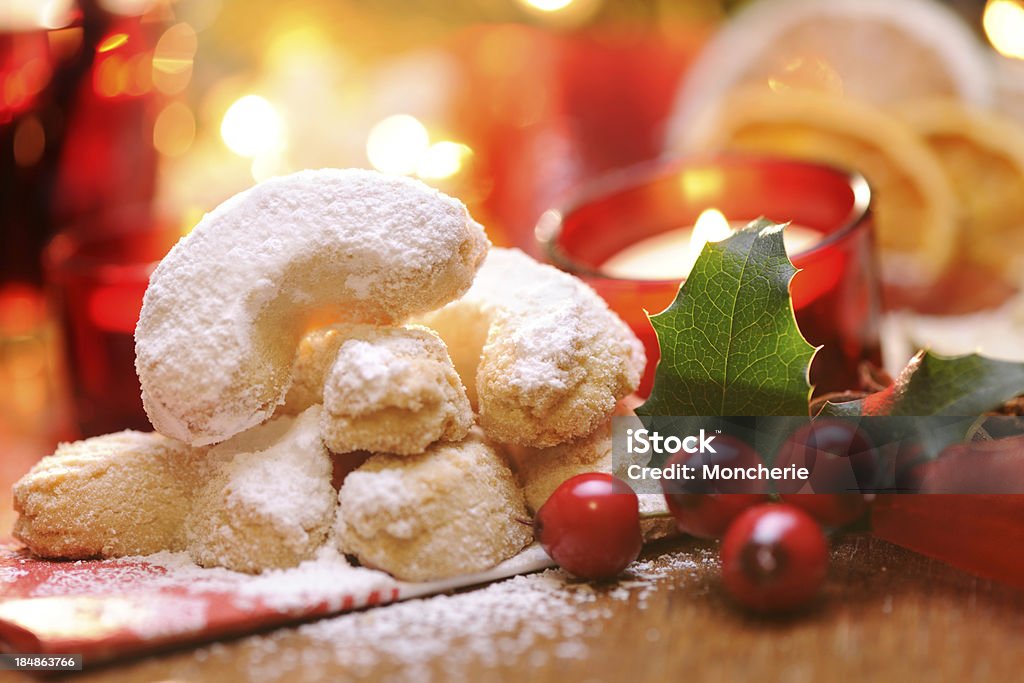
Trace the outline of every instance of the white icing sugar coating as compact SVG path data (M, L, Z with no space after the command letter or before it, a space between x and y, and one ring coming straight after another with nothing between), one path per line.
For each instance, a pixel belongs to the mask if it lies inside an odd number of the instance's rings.
M522 493L504 459L474 430L464 441L453 443L437 442L422 454L405 456L377 454L347 476L339 493L339 506L335 532L339 550L356 555L364 566L381 569L402 580L419 581L440 579L484 570L516 554L533 539Z
M629 328L588 285L573 276L538 262L516 249L492 249L468 292L462 298L418 320L441 335L466 386L474 386L481 424L488 437L500 442L540 448L557 445L592 433L613 410L617 401L637 388L645 363L643 346Z
M335 452L343 453L361 450L407 455L421 453L437 440L458 441L466 436L473 424L474 416L461 381L443 343L436 333L424 327L378 328L362 326L340 345L335 361L325 376L323 395L324 416L321 422L321 433L328 448Z
M124 431L59 445L54 454L43 458L13 488L14 509L20 513L13 534L41 557L76 559L98 556L111 557L164 550L181 550L184 546L183 526L197 483L195 464L204 460L205 453L159 434Z
M337 321L390 324L436 309L466 292L487 251L487 238L461 202L411 179L355 169L322 169L271 179L229 199L204 217L167 255L150 278L136 332L136 364L146 411L157 431L194 445L215 444L266 420L283 399L296 349L304 332L316 322Z
M332 463L319 435L320 407L315 405L296 417L280 416L212 448L200 466L202 482L185 525L187 548L194 561L202 566L218 566L244 572L256 573L266 569L292 567L313 557L326 538L335 513L336 494L331 483Z

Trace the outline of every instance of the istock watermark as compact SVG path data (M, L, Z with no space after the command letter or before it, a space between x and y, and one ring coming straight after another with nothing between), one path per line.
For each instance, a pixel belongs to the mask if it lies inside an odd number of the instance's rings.
M664 454L671 455L679 452L694 453L716 453L712 443L716 435L707 435L705 430L701 429L698 435L685 436L681 438L672 434L664 438L659 432L651 432L643 428L638 429L626 428L627 450L633 454Z
M700 493L907 493L1024 494L1024 416L852 417L776 417L662 416L658 417L613 417L613 472L640 493L683 492Z

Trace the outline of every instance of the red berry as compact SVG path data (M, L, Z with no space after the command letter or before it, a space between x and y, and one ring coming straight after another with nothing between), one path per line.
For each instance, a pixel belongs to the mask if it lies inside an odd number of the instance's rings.
M783 443L776 458L776 465L780 467L793 466L808 468L811 477L806 481L779 481L779 493L838 493L846 491L852 492L874 486L878 473L877 452L868 436L853 423L843 420L831 418L818 418L800 427Z
M668 508L676 520L678 530L702 538L720 538L732 521L747 508L766 501L768 496L758 492L763 484L754 480L741 480L706 481L701 477L703 464L713 465L717 464L729 467L755 467L762 462L757 452L745 442L728 435L718 435L714 444L716 453L692 454L681 452L671 458L665 467L677 464L695 467L693 480L661 479L662 486Z
M680 531L697 537L710 539L721 538L733 520L747 509L766 501L768 496L759 494L704 494L666 493L666 501L669 509L676 520L677 527Z
M812 516L820 523L828 527L837 528L853 522L863 516L869 506L863 494L855 493L849 494L784 494L780 496L782 501L799 508Z
M590 579L610 578L618 575L639 556L642 544L637 496L625 482L607 473L588 473L575 476L561 484L538 511L534 523L535 536L549 556L568 572L578 577Z
M819 525L803 511L786 504L766 504L751 508L738 517L726 533L721 546L721 570L723 584L731 596L741 605L757 611L788 611L805 605L819 593L827 572L828 545Z

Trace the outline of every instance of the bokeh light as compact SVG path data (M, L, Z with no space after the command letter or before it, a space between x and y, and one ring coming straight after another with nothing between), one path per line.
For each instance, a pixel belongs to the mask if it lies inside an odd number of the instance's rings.
M429 135L425 126L416 118L406 114L398 114L386 118L374 125L369 134L366 145L367 156L372 166L381 172L396 174L410 174L415 172L420 161L429 146Z
M574 0L520 0L521 4L529 8L539 10L542 12L555 12L563 10L573 4Z
M996 50L1005 56L1024 59L1024 3L1019 0L988 0L983 16L983 26L988 39Z
M601 0L518 0L518 4L529 14L534 16L544 23L565 28L581 25L594 15L601 6Z
M246 95L237 100L229 107L222 120L220 132L223 140L229 149L240 156L252 158L284 148L286 133L284 122L274 106L266 99L257 95Z
M98 63L93 72L93 82L94 90L101 96L110 98L115 97L127 91L130 83L131 74L124 60L116 54L111 54Z
M55 29L63 27L70 23L74 15L74 0L0 0L0 29L7 29L11 30L44 28Z
M166 94L177 94L186 88L191 78L194 57L198 47L198 39L195 31L188 23L179 23L170 27L162 34L155 47L152 60L152 80L157 89Z
M46 138L44 129L38 118L34 116L28 116L19 123L15 130L13 142L13 150L15 162L21 167L30 167L36 164L41 158L45 149Z
M101 8L111 13L128 16L136 16L144 14L156 4L156 0L99 0L99 4Z
M452 177L461 171L466 161L472 154L472 150L464 144L446 140L434 143L427 148L419 160L416 167L416 175L426 180L441 180Z
M192 112L187 105L181 102L172 102L163 109L157 117L154 125L153 136L154 147L162 154L169 156L179 156L188 150L192 143L195 136L195 119Z
M128 42L129 37L126 33L120 32L119 33L115 33L107 37L100 42L96 49L97 53L104 53L116 49Z

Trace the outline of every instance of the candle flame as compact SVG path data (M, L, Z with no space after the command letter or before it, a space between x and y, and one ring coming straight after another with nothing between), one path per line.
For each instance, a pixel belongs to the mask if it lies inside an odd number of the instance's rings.
M691 271L705 245L710 242L718 242L732 235L733 231L727 219L719 209L710 208L703 211L698 217L691 235L686 262L686 273Z

